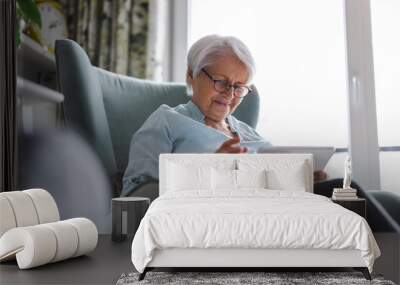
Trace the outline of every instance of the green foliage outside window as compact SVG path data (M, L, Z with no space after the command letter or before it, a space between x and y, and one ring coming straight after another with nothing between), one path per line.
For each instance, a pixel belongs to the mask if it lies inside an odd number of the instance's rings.
M41 17L40 13L35 0L17 0L16 3L16 42L18 47L21 42L21 29L20 25L22 20L25 24L25 28L29 29L30 36L39 42L40 42L40 32L42 24Z

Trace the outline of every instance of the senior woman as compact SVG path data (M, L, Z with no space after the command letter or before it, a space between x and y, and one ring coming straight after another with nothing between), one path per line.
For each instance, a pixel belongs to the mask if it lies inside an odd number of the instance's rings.
M129 157L129 162L123 178L123 190L122 195L128 195L139 186L149 181L158 179L158 156L162 153L246 153L248 148L239 146L240 141L265 141L262 137L251 127L231 115L236 109L247 94L251 91L250 84L255 71L254 59L245 44L235 37L226 37L211 35L202 38L193 44L188 54L187 84L192 93L192 98L188 103L172 107L165 105L160 106L145 122L132 138ZM270 144L265 140L266 145Z
M255 71L254 60L250 52L243 42L234 37L226 37L211 35L202 38L193 44L188 54L187 84L192 93L192 98L188 103L172 107L163 104L154 112L150 116L132 138L128 165L124 175L122 196L129 195L142 185L158 180L158 163L159 153L246 153L248 148L240 146L240 142L253 141L261 141L267 146L271 144L266 141L251 127L231 115L251 90L250 84ZM316 179L323 179L324 173L318 173Z

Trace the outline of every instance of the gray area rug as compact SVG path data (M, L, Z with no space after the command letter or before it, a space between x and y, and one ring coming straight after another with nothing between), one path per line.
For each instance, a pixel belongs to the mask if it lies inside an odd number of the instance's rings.
M173 285L194 284L221 284L225 285L238 284L282 284L286 285L293 284L326 284L330 285L361 284L385 284L391 285L396 284L391 281L384 280L382 276L378 275L372 275L373 281L366 280L362 274L358 272L148 272L144 280L138 281L139 273L132 273L122 274L116 284L119 285L131 285L138 284L142 285L149 284L169 284Z

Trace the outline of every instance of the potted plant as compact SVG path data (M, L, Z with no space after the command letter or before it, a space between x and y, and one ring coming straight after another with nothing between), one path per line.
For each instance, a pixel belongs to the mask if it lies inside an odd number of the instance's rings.
M21 32L23 32L36 41L40 44L42 43L41 38L41 32L42 22L40 13L35 0L16 0L16 42L18 47L21 42Z

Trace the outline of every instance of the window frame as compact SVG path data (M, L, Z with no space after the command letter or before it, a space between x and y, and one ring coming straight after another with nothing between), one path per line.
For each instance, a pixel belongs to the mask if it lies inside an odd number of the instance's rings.
M372 35L371 21L370 0L344 0L347 62L348 107L349 152L352 158L354 179L363 187L369 190L380 190L380 166L376 108L374 67L373 62Z
M188 46L189 40L190 23L189 19L190 15L190 6L191 0L171 0L169 10L170 8L170 33L171 37L169 49L170 60L169 58L170 65L169 72L169 76L170 81L175 82L186 82L186 71L187 61L186 57Z

